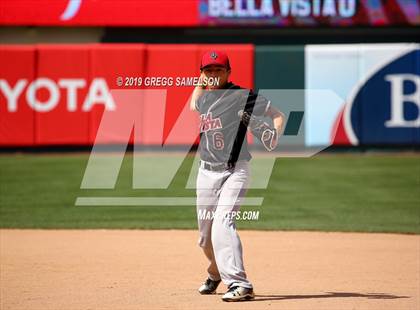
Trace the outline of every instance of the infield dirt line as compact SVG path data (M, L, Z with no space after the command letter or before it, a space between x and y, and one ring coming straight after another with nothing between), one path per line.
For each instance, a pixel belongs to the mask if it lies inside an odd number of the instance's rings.
M244 250L244 257L248 275L255 287L256 297L255 301L236 304L221 302L221 295L226 288L221 284L217 295L205 296L198 295L197 288L205 278L206 261L197 244L198 234L192 230L33 230L0 229L0 269L1 309L238 309L344 309L419 309L420 275L420 235L344 233L253 231L240 231Z

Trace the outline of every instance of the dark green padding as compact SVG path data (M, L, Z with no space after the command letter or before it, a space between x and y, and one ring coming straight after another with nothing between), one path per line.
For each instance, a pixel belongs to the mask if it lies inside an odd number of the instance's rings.
M285 90L292 89L296 90L305 88L305 53L303 45L297 46L277 46L272 45L268 46L255 46L255 87L256 91L267 89L274 89ZM297 111L290 113L286 122L285 135L297 135L303 119L303 111ZM283 111L282 100L276 100L272 98L267 98L272 100L272 105ZM304 92L299 101L301 104L296 106L296 109L304 104ZM257 144L258 142L253 142Z
M284 131L284 135L293 136L298 135L302 122L304 113L303 111L291 111Z
M305 83L305 61L304 46L280 46L255 46L255 89L304 89Z

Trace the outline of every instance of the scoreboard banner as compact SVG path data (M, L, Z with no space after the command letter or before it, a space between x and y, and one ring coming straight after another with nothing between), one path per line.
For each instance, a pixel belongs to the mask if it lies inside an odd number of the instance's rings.
M50 26L145 26L151 27L158 26L194 26L198 25L198 13L197 0L86 0L0 0L0 25L27 25Z
M306 27L329 26L341 27L356 26L420 26L420 0L175 0L21 0L0 0L0 25L57 26L126 26L157 27L244 26Z
M381 26L404 25L420 25L420 0L253 0L249 1L235 0L200 0L200 17L201 23L209 25L266 25L282 27L295 26L315 27L320 26Z

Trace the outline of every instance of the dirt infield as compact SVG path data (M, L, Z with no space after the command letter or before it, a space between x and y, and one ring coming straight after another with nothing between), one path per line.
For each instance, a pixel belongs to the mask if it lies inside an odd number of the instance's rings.
M234 309L376 309L419 309L420 275L420 236L410 235L337 233L240 231L248 274L255 287L256 301L237 303L223 303L220 298L226 287L220 285L217 296L202 296L197 293L198 286L204 280L206 261L197 245L197 233L193 231L86 230L0 230L0 253L1 309Z

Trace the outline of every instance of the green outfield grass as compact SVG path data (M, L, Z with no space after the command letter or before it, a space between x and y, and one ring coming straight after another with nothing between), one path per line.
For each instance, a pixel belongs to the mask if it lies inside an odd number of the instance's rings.
M264 204L259 207L243 207L243 210L260 210L259 221L238 221L238 227L249 229L347 231L377 232L420 233L420 157L416 154L407 155L389 154L382 155L376 154L328 154L306 159L283 158L277 161L267 190L250 190L248 196L265 196ZM194 191L184 189L192 159L187 158L168 190L131 190L132 164L132 156L126 156L116 187L111 194L106 190L81 190L80 186L88 158L88 154L0 155L0 224L2 228L96 228L191 229L197 227L195 210L193 206L165 207L153 206L121 207L76 207L74 204L77 196L194 196Z

